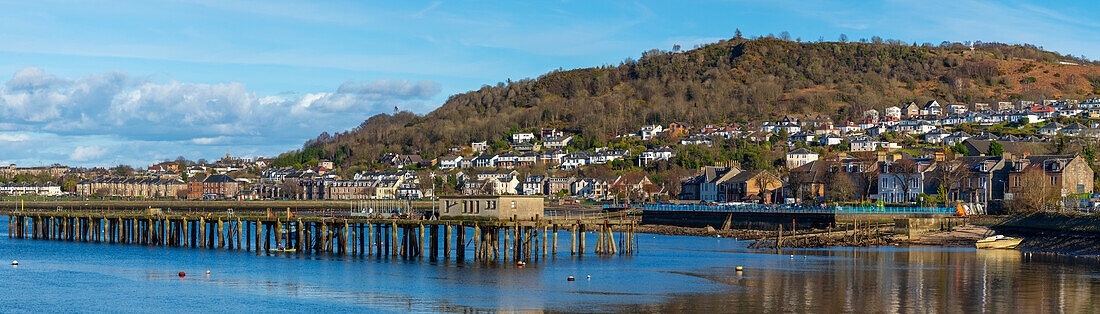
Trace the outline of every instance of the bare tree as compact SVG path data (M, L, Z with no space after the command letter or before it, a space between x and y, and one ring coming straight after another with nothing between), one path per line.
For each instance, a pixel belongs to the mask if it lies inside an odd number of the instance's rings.
M919 177L919 170L916 162L911 159L904 158L888 164L889 171L886 172L897 181L901 182L900 187L903 193L902 197L902 201L909 201L911 191L916 184L915 180Z
M1014 197L1011 205L1014 210L1021 212L1028 212L1042 210L1050 208L1056 205L1060 198L1060 192L1057 186L1051 182L1050 178L1041 167L1030 167L1017 177L1018 183L1011 188L1014 194Z
M970 189L964 189L961 181L969 175L969 170L965 164L960 159L956 159L948 162L943 162L937 171L937 175L941 185L944 187L944 191L949 195L940 196L947 202L952 201L957 201L961 193ZM956 194L955 198L949 197L953 190Z

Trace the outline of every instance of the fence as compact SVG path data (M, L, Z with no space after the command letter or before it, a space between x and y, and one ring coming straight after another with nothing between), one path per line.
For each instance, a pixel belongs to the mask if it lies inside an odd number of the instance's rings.
M745 212L768 213L825 213L848 214L873 214L877 213L884 214L954 214L956 209L948 207L835 207L807 206L782 206L752 205L709 205L687 204L647 204L638 206L648 211L697 211L720 212ZM605 210L611 205L604 205Z

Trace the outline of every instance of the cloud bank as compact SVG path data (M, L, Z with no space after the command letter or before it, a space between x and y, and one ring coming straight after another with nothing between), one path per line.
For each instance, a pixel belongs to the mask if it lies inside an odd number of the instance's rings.
M294 148L323 131L340 131L359 124L369 116L381 112L389 112L395 107L422 113L432 106L426 102L441 92L441 85L430 80L415 81L382 79L368 82L345 82L331 92L271 96L259 95L240 83L203 84L174 81L160 82L118 71L90 74L76 79L50 75L40 68L28 67L16 72L0 89L0 150L31 142L65 148L66 154L48 154L49 146L30 152L0 152L0 162L65 163L86 164L152 161L182 155L192 158L207 157L217 148L213 155L252 153L273 154ZM188 156L191 152L202 156Z

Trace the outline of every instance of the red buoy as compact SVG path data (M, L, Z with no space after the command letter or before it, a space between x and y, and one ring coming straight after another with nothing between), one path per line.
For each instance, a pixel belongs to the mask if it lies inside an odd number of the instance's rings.
M569 276L567 279L567 281L573 281L576 279L572 276Z
M184 271L180 271L178 275L179 275L180 279L181 278L185 277L186 273Z

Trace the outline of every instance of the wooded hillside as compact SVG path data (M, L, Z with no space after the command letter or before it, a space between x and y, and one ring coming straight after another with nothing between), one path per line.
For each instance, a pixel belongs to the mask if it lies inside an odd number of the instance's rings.
M717 122L740 122L776 120L784 115L829 117L837 121L855 119L863 110L937 99L943 104L1022 99L1060 98L1083 99L1100 95L1100 65L1028 46L987 43L974 44L908 45L896 42L882 43L797 42L772 38L752 39L735 38L683 52L648 51L637 60L628 59L619 65L550 72L536 79L504 82L450 97L440 108L422 117L408 112L372 116L355 129L333 135L326 133L306 144L302 151L289 153L280 158L284 162L302 162L317 158L331 159L345 166L375 159L385 152L418 153L430 158L446 153L448 148L476 141L498 142L513 131L552 126L578 135L577 148L600 146L617 134L636 132L641 125L681 122L696 126Z

